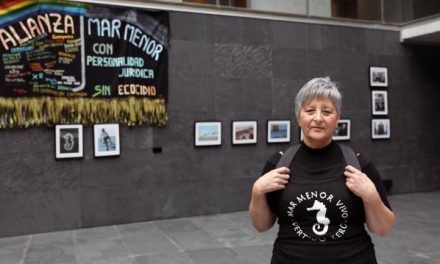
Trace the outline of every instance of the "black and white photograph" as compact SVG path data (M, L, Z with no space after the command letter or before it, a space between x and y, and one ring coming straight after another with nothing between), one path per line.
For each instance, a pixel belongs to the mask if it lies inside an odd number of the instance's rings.
M194 145L198 147L205 146L217 146L221 145L221 131L222 123L217 121L211 122L197 122L196 120L195 125Z
M340 119L334 131L332 138L336 141L350 140L351 138L351 120L349 119Z
M256 144L257 142L257 121L233 121L232 124L232 143L233 145L242 144Z
M372 94L372 114L375 115L387 115L388 113L388 106L387 91L372 91L371 96Z
M390 119L372 119L371 127L372 139L389 139L390 137Z
M83 125L55 125L55 135L56 157L57 159L74 158L83 158Z
M95 124L94 127L94 153L95 157L116 156L120 155L120 143L119 128L119 124Z
M370 86L373 87L388 87L388 69L385 67L370 67L369 73L370 75Z
M267 142L270 143L285 143L290 142L290 120L268 120L267 125Z

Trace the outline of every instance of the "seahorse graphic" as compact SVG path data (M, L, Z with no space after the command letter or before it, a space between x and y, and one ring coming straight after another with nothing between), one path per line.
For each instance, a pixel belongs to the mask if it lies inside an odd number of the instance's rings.
M315 200L313 206L308 208L307 207L307 211L318 210L316 217L318 223L313 224L313 231L315 234L320 236L326 234L328 230L328 225L330 224L330 220L325 216L326 214L327 209L324 203L320 202L317 200ZM323 227L320 226L323 225Z
M65 150L70 151L74 148L75 143L74 140L74 136L70 133L66 133L66 134L62 136L64 140L64 145L63 145Z

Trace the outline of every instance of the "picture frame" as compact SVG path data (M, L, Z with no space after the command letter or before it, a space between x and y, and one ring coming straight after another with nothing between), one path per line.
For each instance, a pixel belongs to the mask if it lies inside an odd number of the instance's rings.
M291 124L290 120L268 120L267 123L267 143L286 143L290 142Z
M340 119L334 131L333 136L332 135L333 140L338 141L350 140L351 138L351 120L349 119Z
M372 139L389 139L390 137L390 119L372 119L371 122L371 135Z
M56 159L81 158L83 157L83 126L79 124L71 124L67 125L55 125L55 155Z
M257 121L232 121L232 145L251 144L256 144L257 142Z
M110 124L94 124L94 157L120 156L120 144L119 123L114 123Z
M380 67L370 66L369 71L370 86L373 87L388 87L388 68L386 67Z
M375 90L371 92L371 96L372 100L371 99L372 113L374 115L387 115L388 113L388 104L387 91L379 91Z
M213 146L220 146L222 143L222 123L219 121L212 121L208 122L202 121L196 121L194 124L194 144L196 147Z

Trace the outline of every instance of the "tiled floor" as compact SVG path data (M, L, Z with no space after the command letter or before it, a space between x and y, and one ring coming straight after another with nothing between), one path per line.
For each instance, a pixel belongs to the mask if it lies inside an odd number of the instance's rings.
M121 225L5 238L0 239L0 264L161 264L269 264L273 242L276 232L275 228L265 233L260 234L254 231L248 219L247 212L232 213ZM384 264L440 264L440 192L394 195L389 198L398 217L397 225L392 234L384 238L374 237L379 263Z

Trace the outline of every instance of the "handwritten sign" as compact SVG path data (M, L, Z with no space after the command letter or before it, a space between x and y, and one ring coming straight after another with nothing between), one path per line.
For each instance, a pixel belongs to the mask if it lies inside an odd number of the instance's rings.
M129 125L144 124L164 125L167 121L165 106L167 97L168 37L168 14L164 12L149 12L141 10L89 5L64 1L36 1L15 1L0 4L0 35L0 127L23 127L46 124L81 122L85 124L100 122L117 122ZM97 115L91 109L96 109L101 112ZM40 106L29 106L35 103ZM37 110L42 112L36 115Z

